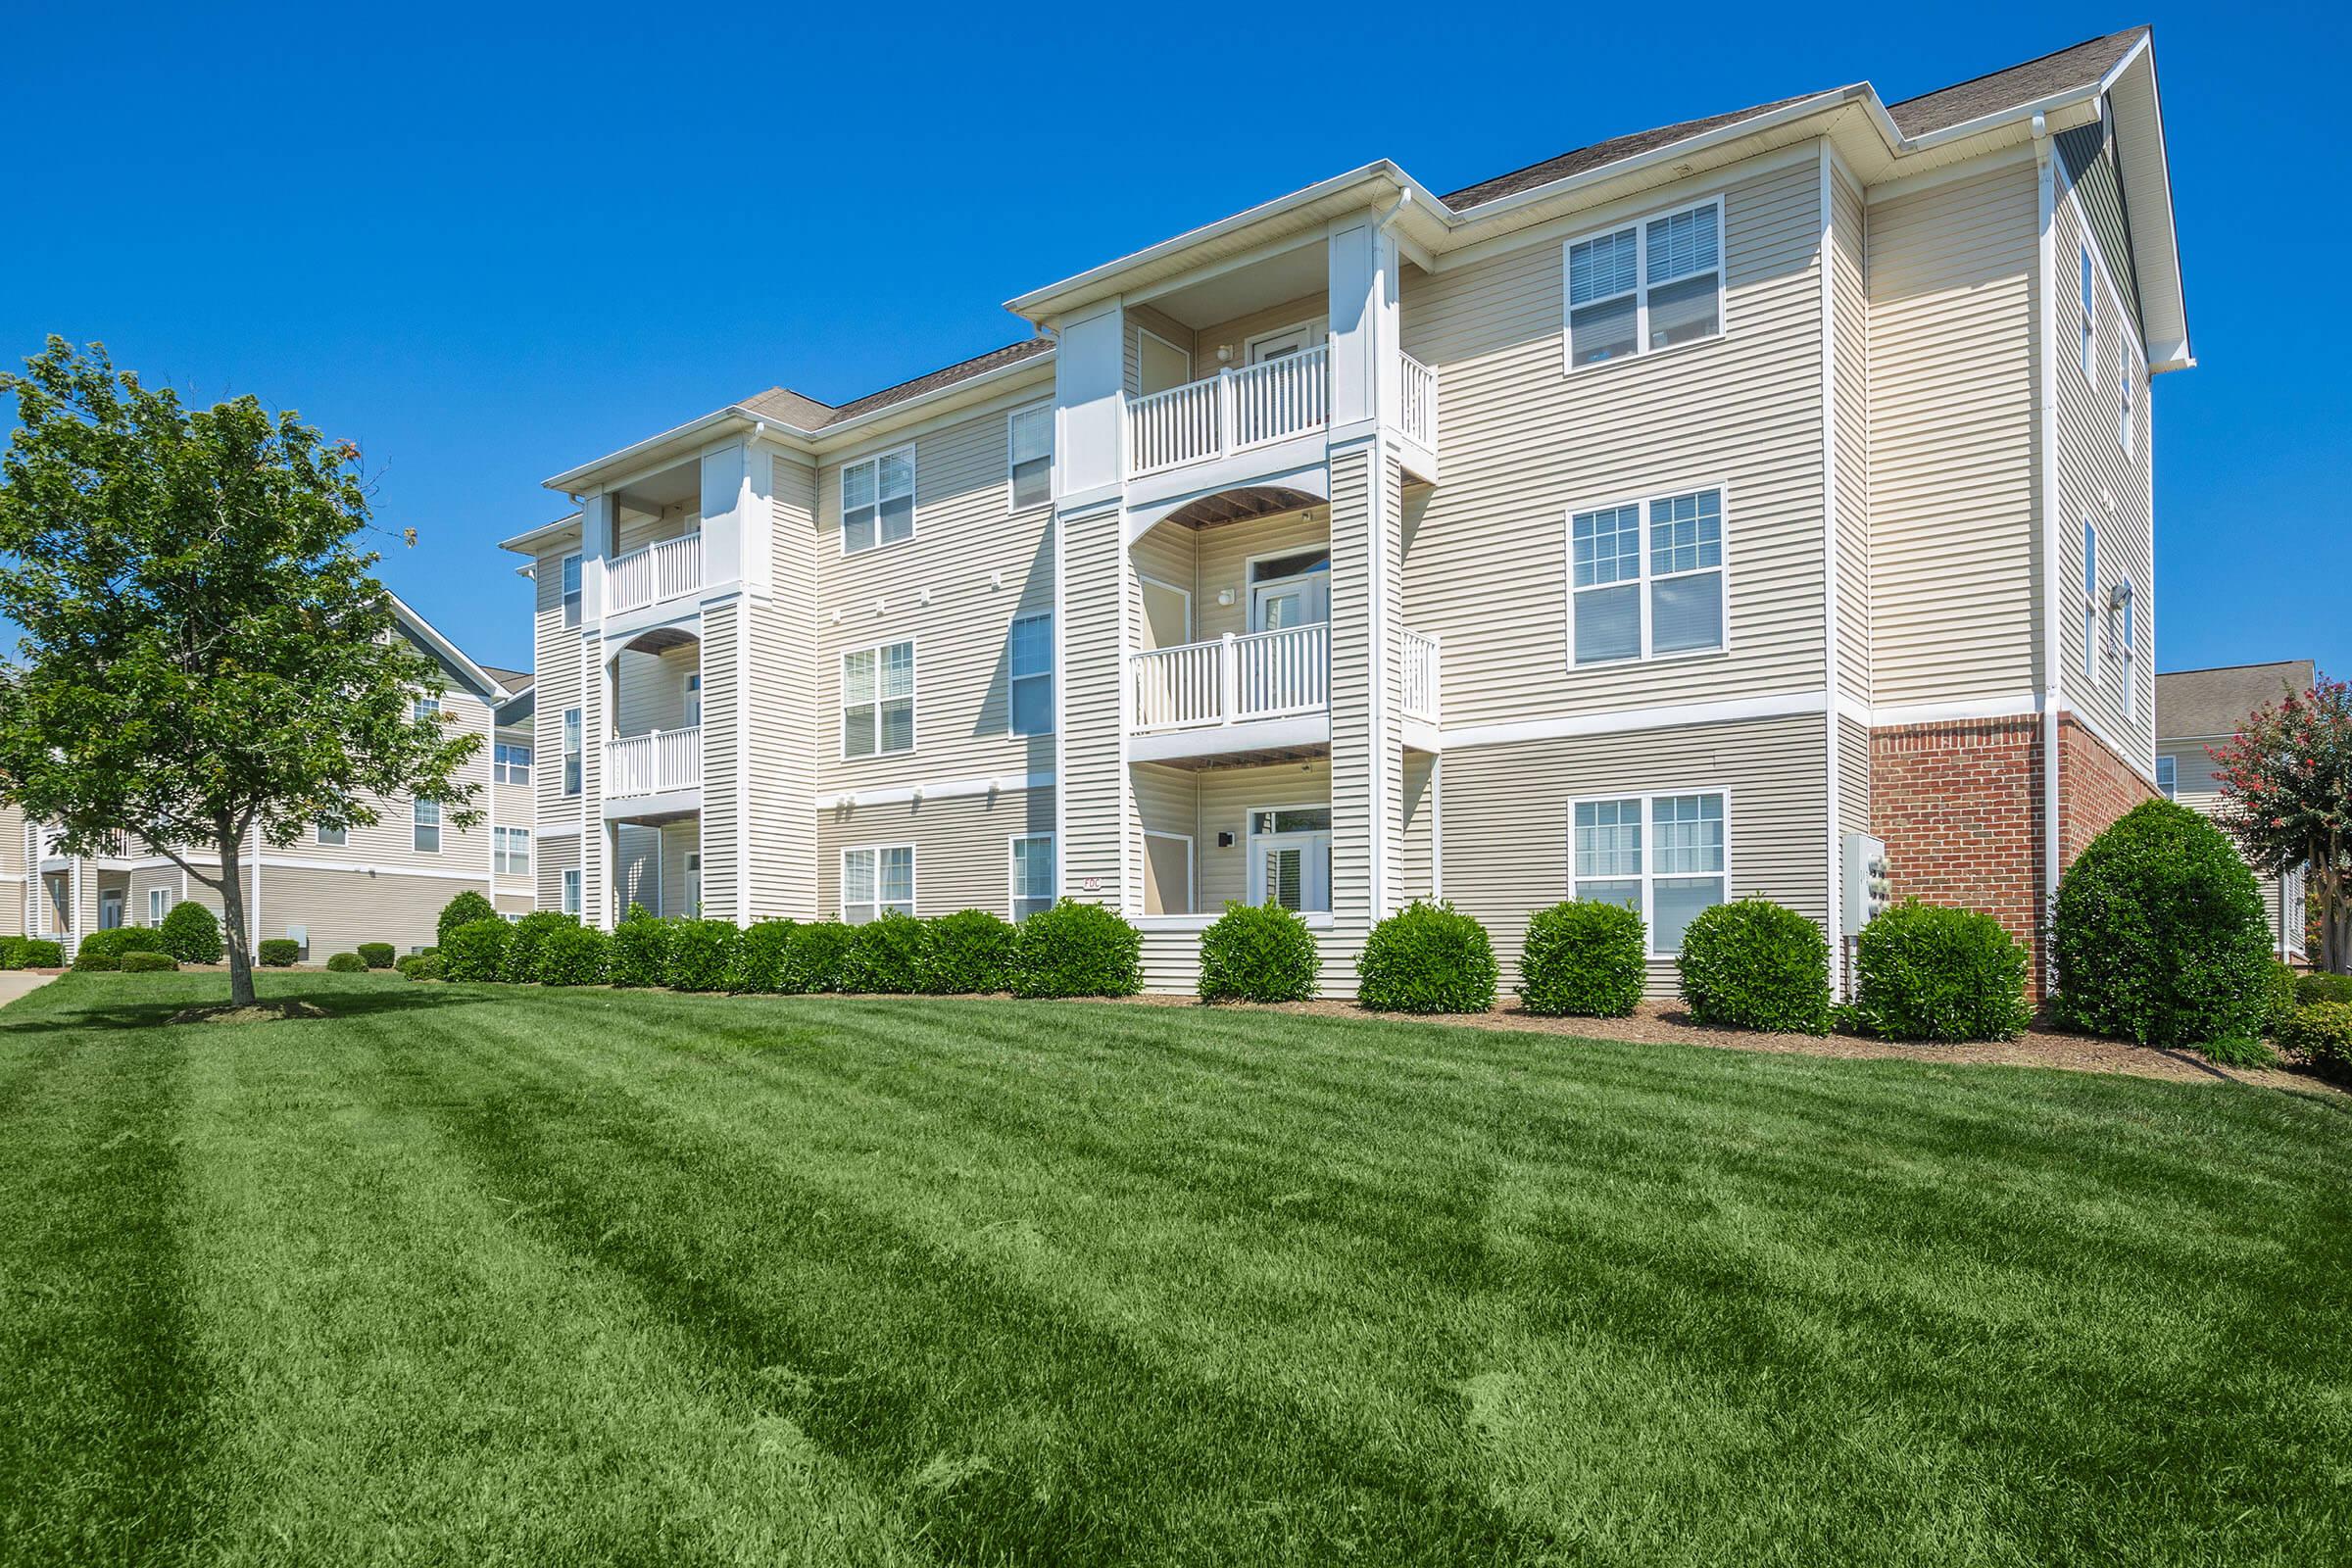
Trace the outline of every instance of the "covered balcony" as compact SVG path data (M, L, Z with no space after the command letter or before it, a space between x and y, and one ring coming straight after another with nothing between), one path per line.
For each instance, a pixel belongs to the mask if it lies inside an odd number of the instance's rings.
M699 612L699 595L705 581L700 465L690 462L638 479L615 493L612 552L605 561L605 616L651 624L677 619L682 613Z
M703 774L702 693L699 638L684 630L667 626L641 633L615 652L608 667L612 731L604 742L602 792L607 819L657 821L699 813Z

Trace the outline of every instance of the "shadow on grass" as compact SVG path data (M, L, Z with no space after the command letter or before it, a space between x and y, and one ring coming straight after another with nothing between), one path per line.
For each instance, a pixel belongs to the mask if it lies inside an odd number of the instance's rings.
M295 1023L330 1023L342 1019L409 1011L430 1011L486 1004L498 999L490 994L433 984L408 984L398 988L324 987L263 985L260 1000L265 1004L299 1001L317 1005L330 1015L326 1019L279 1021ZM220 990L140 1001L93 998L91 1006L60 1006L33 1019L0 1021L0 1034L49 1033L65 1029L127 1030L166 1026L173 1016L193 1007L226 1003L226 986Z

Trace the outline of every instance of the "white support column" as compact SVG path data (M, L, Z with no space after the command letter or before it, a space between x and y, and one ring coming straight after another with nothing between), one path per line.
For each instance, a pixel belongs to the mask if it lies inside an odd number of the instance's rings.
M1124 312L1115 302L1060 325L1055 356L1055 469L1062 498L1084 498L1113 490L1124 481Z

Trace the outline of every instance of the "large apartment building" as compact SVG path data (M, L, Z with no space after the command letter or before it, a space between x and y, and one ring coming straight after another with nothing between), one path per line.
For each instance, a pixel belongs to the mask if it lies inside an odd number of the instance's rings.
M438 802L405 799L376 801L377 823L341 830L315 829L288 847L245 845L243 856L247 909L256 940L293 938L312 963L368 941L390 942L405 952L433 943L439 909L467 886L493 899L501 911L519 916L535 906L532 676L479 664L407 605L394 600L399 628L437 666L439 689L417 695L454 728L483 736L483 747L464 771L485 819L469 829L444 820ZM82 936L100 928L158 925L171 906L185 898L220 911L219 895L129 831L97 858L60 854L50 825L27 821L19 808L0 805L0 884L22 895L0 918L0 932L54 937L71 956Z
M1880 839L1894 892L1991 909L2030 939L2062 864L2154 782L2150 375L2191 365L2150 34L2136 28L1893 105L1859 83L1609 140L1440 196L1392 162L1372 163L1009 301L1035 336L838 407L776 387L553 477L577 512L510 541L536 584L539 901L608 923L628 904L745 919L987 907L1016 916L1058 896L1104 902L1142 926L1152 986L1189 986L1200 931L1227 900L1274 900L1307 912L1339 995L1370 923L1414 898L1444 897L1488 924L1509 961L1529 911L1566 897L1620 899L1645 914L1661 993L1687 919L1722 898L1765 894L1851 935L1847 858Z

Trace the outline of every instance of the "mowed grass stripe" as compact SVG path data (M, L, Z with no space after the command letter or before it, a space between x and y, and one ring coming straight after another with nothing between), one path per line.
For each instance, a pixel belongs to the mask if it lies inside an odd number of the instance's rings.
M179 1042L125 1030L12 1032L0 1044L6 1087L0 1113L0 1562L157 1563L178 1561L198 1537L202 1481L212 1436L205 1417L209 1373L198 1351L183 1247L184 1199L180 1159L185 1058Z
M416 1017L384 1013L336 1026L334 1039L310 1026L203 1030L197 1043L188 1152L195 1175L190 1251L207 1341L218 1372L217 1552L220 1561L892 1564L918 1561L892 1516L821 1455L774 1400L717 1375L690 1339L645 1312L635 1294L581 1270L538 1239L510 1205L480 1187L406 1093L389 1081L379 1054L391 1038L417 1033ZM471 1020L451 1009L432 1015L466 1030Z

